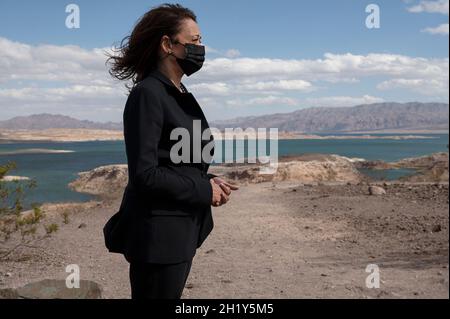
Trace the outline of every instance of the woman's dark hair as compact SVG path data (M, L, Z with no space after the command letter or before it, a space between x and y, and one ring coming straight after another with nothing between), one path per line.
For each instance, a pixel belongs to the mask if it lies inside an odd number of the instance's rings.
M173 4L165 3L153 8L142 16L135 25L131 35L126 36L121 42L120 46L113 50L117 55L107 54L108 58L106 62L112 60L109 72L111 76L120 80L132 80L133 86L145 78L149 72L156 68L159 60L159 48L161 39L163 35L167 35L172 39L180 31L183 20L189 18L197 22L196 17L193 11L178 4Z

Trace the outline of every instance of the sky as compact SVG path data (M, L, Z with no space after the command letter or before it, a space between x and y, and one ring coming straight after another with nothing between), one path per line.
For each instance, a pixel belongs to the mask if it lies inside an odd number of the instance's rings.
M393 101L398 102L448 102L449 66L449 0L443 0L244 0L191 0L177 2L193 10L197 16L203 42L207 47L206 61L202 69L189 77L183 76L182 81L197 99L209 121L245 116L289 112L310 107L330 106L334 107ZM57 0L0 0L0 121L17 116L41 113L64 114L75 118L100 122L120 122L127 96L124 84L112 79L108 73L104 52L116 45L130 32L141 15L163 2L158 1L80 0L65 1ZM76 4L80 11L80 28L66 28L66 7L70 4ZM367 18L375 13L365 10L372 3L379 9L379 26L368 28Z

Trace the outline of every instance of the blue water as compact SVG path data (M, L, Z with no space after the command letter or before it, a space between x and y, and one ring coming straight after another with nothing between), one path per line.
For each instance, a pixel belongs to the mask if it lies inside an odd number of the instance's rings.
M31 203L53 202L84 201L95 198L91 195L78 193L69 189L67 184L77 178L77 172L90 170L102 165L117 164L126 164L125 146L123 141L92 141L88 142L18 142L7 144L0 144L0 164L4 165L9 161L14 161L18 167L8 172L8 175L25 176L36 180L37 187L28 191L24 201L24 206L28 208ZM430 134L431 139L416 139L406 140L378 139L374 140L362 139L340 140L282 140L278 142L279 156L312 153L337 154L348 157L363 158L369 160L375 160L394 161L408 157L422 156L441 151L448 151L449 134ZM4 154L4 153L36 148L58 150L71 150L71 153ZM375 172L379 178L393 179L413 172L409 170L392 170ZM370 134L381 136L394 134ZM14 185L9 181L7 185Z
M91 170L99 166L111 164L122 164L126 163L125 147L123 141L91 141L89 142L24 142L9 144L0 144L0 164L4 165L7 161L12 161L16 163L16 168L8 172L8 175L12 175L25 176L36 180L37 187L28 191L26 198L24 200L24 206L29 208L31 203L54 202L80 202L96 198L92 195L79 193L71 190L67 185L78 177L77 173L83 171ZM50 153L18 154L2 155L3 152L10 152L32 148L37 148L57 150L70 150L75 151L72 153Z
M429 134L434 138L424 139L396 140L383 138L370 140L368 139L354 139L340 140L336 139L312 140L279 140L278 145L279 156L288 155L297 155L310 153L335 154L352 158L363 158L367 160L374 160L395 161L409 157L416 157L442 151L448 151L448 134ZM232 158L236 159L236 154L225 152L225 142L222 146L222 153L228 155L223 157L222 162L226 158ZM247 156L247 141L239 149ZM269 141L266 142L266 149L270 152ZM380 136L391 134L370 134ZM237 146L235 141L234 146Z
M292 155L306 153L313 153L336 154L343 156L350 157L363 158L367 160L375 160L394 161L409 157L413 157L427 155L435 152L448 151L449 134L431 134L426 136L435 137L431 139L415 139L405 140L379 139L374 140L362 139L334 140L284 140L279 143L279 153L283 155L287 154ZM398 135L402 134L370 134L375 136ZM416 135L425 136L425 134L418 134Z

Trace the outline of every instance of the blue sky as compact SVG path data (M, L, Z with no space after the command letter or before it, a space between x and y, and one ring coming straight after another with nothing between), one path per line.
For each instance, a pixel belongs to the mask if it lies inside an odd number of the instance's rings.
M207 58L210 63L196 75L182 80L199 100L208 118L212 120L237 116L283 112L314 106L345 106L367 102L398 101L435 101L448 102L448 66L448 0L413 1L391 0L376 1L342 0L216 1L192 0L177 2L192 9L197 15L204 42L209 48ZM45 112L65 114L84 119L120 121L125 98L118 93L119 85L110 83L100 65L93 66L93 75L87 79L85 75L93 65L101 60L96 49L110 47L130 32L136 20L150 8L163 2L155 1L82 0L74 1L39 1L1 0L0 5L0 49L9 52L0 62L0 66L20 65L20 70L12 69L9 74L0 76L0 104L4 111L1 120L15 116ZM70 2L80 6L81 29L67 29L65 8ZM368 29L365 24L366 16L365 7L373 2L380 7L380 29ZM71 61L76 65L73 78L58 69ZM242 72L246 67L258 69L260 65L269 67L260 74ZM94 84L99 87L97 92L107 93L104 99L96 98L92 88ZM26 50L28 55L22 62L15 51ZM67 45L76 46L73 55L64 53ZM49 56L53 57L55 68L42 71L50 62ZM296 71L272 73L270 67ZM76 69L83 72L76 80ZM82 89L87 82L90 88ZM225 67L231 64L233 71ZM249 89L238 91L236 87ZM258 80L258 85L249 85Z
M371 52L386 52L426 57L448 57L448 40L441 37L433 37L419 31L429 26L448 22L448 16L436 14L411 14L405 9L409 6L404 2L395 0L373 1L345 0L287 0L275 1L241 0L215 1L196 0L178 2L194 10L206 44L219 49L237 48L242 54L249 57L310 58L321 56L324 52L343 53L350 52L363 54ZM126 35L138 17L152 6L162 3L158 1L81 0L75 1L35 1L1 0L0 5L0 34L5 37L30 44L48 43L57 44L75 44L85 48L93 48L109 46ZM64 27L65 6L70 3L75 3L79 5L81 13L81 29L73 31ZM379 4L381 11L381 29L367 29L364 22L367 15L364 8L371 3Z

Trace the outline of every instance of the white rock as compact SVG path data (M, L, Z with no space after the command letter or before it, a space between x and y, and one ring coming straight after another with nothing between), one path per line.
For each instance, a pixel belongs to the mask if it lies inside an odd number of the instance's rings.
M385 189L381 187L377 186L371 186L370 185L369 190L370 195L385 195L386 193Z

